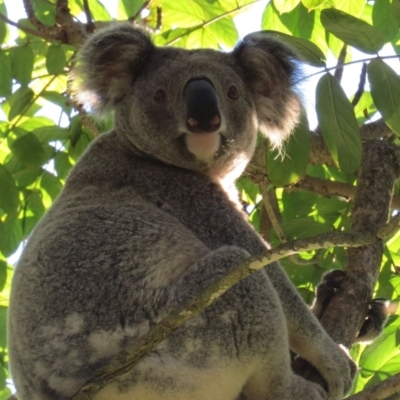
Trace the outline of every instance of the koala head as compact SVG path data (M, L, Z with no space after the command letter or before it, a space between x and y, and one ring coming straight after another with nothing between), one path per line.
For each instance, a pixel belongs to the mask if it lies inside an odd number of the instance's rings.
M76 91L79 101L87 104L93 109L101 112L114 110L115 131L137 151L169 164L202 172L221 179L228 177L236 178L243 170L253 153L258 130L266 135L274 146L279 146L289 135L298 121L301 107L298 97L293 87L296 65L293 52L281 43L261 32L248 35L229 53L215 51L210 49L190 50L168 47L156 47L145 32L128 24L119 24L98 32L92 35L81 50L76 71Z

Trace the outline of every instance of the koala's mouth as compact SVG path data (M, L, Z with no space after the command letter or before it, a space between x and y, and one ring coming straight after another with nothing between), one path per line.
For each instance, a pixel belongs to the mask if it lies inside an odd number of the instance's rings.
M185 137L186 146L190 153L191 153L200 161L204 162L209 163L213 161L215 155L220 147L221 141L221 135L217 132L213 132L211 133L187 133Z

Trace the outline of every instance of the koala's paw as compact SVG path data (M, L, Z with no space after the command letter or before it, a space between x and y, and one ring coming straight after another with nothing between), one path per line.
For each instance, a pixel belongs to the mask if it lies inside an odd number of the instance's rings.
M334 346L329 353L330 360L327 364L327 368L323 373L324 379L326 380L328 388L328 400L340 400L344 398L347 393L351 390L355 376L359 367L356 364L351 358L346 348L339 345L334 345Z
M314 314L317 318L321 318L334 295L341 291L342 287L342 283L346 276L345 272L341 270L334 270L325 274L322 279L321 283L317 286L316 291L316 297L311 309Z
M368 313L356 339L357 342L370 342L379 336L382 332L384 327L387 320L388 312L389 301L381 298L377 298L372 300L369 304L369 308Z

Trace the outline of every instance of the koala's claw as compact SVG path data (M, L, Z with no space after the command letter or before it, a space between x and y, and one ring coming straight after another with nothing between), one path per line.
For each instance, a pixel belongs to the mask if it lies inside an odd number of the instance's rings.
M368 313L356 339L357 342L370 342L381 334L387 319L389 302L385 299L381 298L370 300ZM317 287L316 292L316 297L312 307L312 311L316 317L320 319L324 313L329 303L334 296L342 290L342 284L347 274L341 270L333 270L324 275L321 282Z
M387 320L388 312L389 301L385 299L381 298L377 298L370 301L369 306L368 313L356 339L357 342L370 342L381 334Z

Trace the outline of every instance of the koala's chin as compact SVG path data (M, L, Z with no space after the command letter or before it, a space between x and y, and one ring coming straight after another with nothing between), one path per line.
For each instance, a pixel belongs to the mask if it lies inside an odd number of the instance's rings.
M187 133L185 137L185 141L189 152L193 154L196 158L196 159L209 165L213 162L214 158L220 147L221 141L221 136L219 132L214 132L212 133Z

